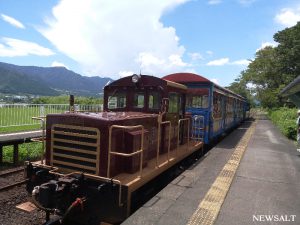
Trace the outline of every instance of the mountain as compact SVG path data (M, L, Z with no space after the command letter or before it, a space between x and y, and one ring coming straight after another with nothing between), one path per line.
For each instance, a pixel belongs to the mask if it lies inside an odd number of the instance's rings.
M0 93L19 94L48 95L71 94L79 96L95 96L102 92L106 83L113 80L109 78L91 77L83 76L65 68L66 67L48 67L26 66L19 66L0 62Z

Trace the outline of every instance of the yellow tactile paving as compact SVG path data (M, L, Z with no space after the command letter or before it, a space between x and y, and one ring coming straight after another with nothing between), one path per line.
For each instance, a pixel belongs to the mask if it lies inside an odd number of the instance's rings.
M230 158L221 171L202 201L200 203L198 207L192 216L187 224L190 225L213 225L219 213L221 207L224 201L233 179L242 157L250 139L255 129L256 122L252 124L243 137L239 142Z

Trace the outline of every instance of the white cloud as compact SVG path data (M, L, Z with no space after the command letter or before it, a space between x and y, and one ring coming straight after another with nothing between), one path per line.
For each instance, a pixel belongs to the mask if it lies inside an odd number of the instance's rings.
M239 3L246 6L250 5L256 1L257 0L238 0Z
M217 78L213 78L209 80L216 84L219 84L219 82Z
M257 51L255 52L257 52L263 49L268 46L275 47L278 45L277 43L273 42L263 42L259 48L255 50Z
M4 14L1 14L2 19L11 25L14 26L18 28L25 29L25 26L19 21L12 17L8 16Z
M181 67L185 67L189 65L188 64L182 61L181 56L182 55L177 54L173 54L168 57L169 60L168 64L175 66Z
M300 21L300 7L293 9L289 8L285 8L281 10L282 11L275 16L275 21L282 25L289 27L296 25L297 22Z
M213 51L208 50L207 52L206 50L206 54L211 55L209 56L213 55Z
M216 5L222 3L222 0L209 0L208 3L210 5Z
M172 27L166 27L160 20L161 16L167 11L172 9L188 1L189 0L155 0L151 1L141 0L124 0L116 2L109 0L62 0L52 10L53 18L45 20L47 27L39 30L43 35L55 45L57 49L76 61L81 65L84 71L88 71L89 75L97 75L110 76L115 79L124 71L135 71L136 74L141 70L146 74L162 75L180 70L189 65L181 60L186 49L179 44L179 38L176 34L176 30Z
M51 67L64 67L68 69L68 67L64 64L60 62L56 61L53 61L51 65Z
M229 58L223 58L215 60L214 60L207 63L206 65L211 66L222 66L229 63Z
M131 71L121 71L120 70L119 75L120 78L133 75L135 73Z
M210 61L205 65L210 66L220 66L229 65L233 65L248 66L250 62L250 60L246 59L242 59L234 61L231 62L229 58L225 57L227 58L223 58L215 60Z
M244 65L248 66L250 64L250 60L244 59L240 59L242 60L237 60L232 62L231 64L234 65Z
M139 63L141 68L139 69L143 68L147 69L148 67L157 66L165 64L165 60L161 59L158 58L151 53L143 52L141 53L140 53L138 57L135 61Z
M0 57L6 57L25 56L29 55L48 56L56 54L51 50L47 48L41 46L36 43L22 40L4 37L0 41L0 52Z
M192 61L203 60L204 59L202 55L200 53L194 52L196 53L190 53L188 54Z

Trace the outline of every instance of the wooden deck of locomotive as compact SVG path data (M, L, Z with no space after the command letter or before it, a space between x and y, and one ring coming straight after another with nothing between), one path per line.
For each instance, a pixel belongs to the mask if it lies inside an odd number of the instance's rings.
M166 153L159 155L158 166L157 165L157 161L156 157L148 161L147 166L143 168L141 177L140 174L140 170L132 174L126 173L122 173L112 178L119 180L121 184L127 186L130 191L134 191L146 183L166 170L182 160L187 157L194 152L202 148L203 146L203 142L190 141L189 144L180 145L177 149L170 151L169 156L169 161L168 158L168 154Z

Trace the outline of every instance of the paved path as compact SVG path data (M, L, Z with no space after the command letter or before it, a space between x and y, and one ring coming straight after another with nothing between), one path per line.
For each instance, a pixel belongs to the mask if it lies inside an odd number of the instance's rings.
M232 184L228 192L215 223L217 225L269 224L300 224L300 156L296 151L293 143L280 134L277 128L273 126L269 120L258 120L256 124L256 129L249 142L239 167L233 179ZM240 127L234 131L207 154L201 161L185 172L170 184L142 207L127 220L122 224L131 225L153 224L170 225L183 225L188 223L194 212L195 212L215 181L219 176L224 166L233 154L238 143L248 129L250 123L246 122ZM280 222L277 220L290 220L290 222ZM208 216L204 213L203 217ZM272 222L268 221L271 217Z
M215 224L217 225L268 224L300 224L300 154L295 150L295 146L290 140L286 139L272 123L268 120L259 120L256 127L256 131L249 143L247 150L241 163L231 187L228 193L219 215Z

